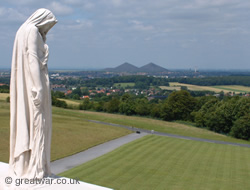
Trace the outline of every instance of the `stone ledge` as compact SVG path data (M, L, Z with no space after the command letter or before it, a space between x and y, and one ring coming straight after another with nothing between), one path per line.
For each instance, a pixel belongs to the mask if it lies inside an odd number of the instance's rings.
M0 189L3 190L40 190L38 189L45 190L112 190L109 188L99 186L68 178L57 176L45 178L34 184L25 185L24 182L25 184L24 180L20 185L22 179L13 179L8 178L8 180L12 181L12 183L8 185L5 180L8 176L8 164L0 162ZM58 184L60 183L65 183L63 184Z

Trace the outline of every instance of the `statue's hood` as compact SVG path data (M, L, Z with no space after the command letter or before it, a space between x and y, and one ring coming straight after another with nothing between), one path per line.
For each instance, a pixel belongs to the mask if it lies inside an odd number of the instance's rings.
M56 18L51 11L47 9L42 8L40 9L39 9L35 12L27 19L25 23L29 25L30 24L37 26L39 28L44 28L46 30L46 34L57 22L57 20Z

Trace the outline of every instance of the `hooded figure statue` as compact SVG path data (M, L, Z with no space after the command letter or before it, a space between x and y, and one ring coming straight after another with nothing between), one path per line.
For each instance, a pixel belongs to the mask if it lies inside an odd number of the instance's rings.
M51 175L50 166L50 157L51 135L52 128L51 107L51 99L50 88L47 64L49 52L46 42L46 35L51 28L58 22L52 12L46 9L39 9L34 13L33 13L19 29L16 34L13 50L11 74L10 95L10 108L11 112L10 125L10 158L9 162L10 170L10 175L22 178L42 178Z

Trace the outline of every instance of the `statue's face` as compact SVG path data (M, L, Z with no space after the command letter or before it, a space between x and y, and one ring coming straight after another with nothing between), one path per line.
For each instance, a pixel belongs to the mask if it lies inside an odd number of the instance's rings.
M40 33L43 38L44 42L46 41L46 36L48 32L56 23L57 22L51 22L49 23L48 23L40 27L39 26L39 31Z
M40 27L39 26L39 31L44 34L47 35L48 31L57 23L55 22L52 22L48 23Z

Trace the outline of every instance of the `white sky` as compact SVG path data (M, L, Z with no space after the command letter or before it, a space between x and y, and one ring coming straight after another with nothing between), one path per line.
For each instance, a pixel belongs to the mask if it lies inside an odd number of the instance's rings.
M55 26L49 33L47 37L47 42L50 47L50 51L49 68L82 68L80 69L114 67L126 62L139 66L152 62L169 69L177 68L181 69L198 67L200 69L250 69L250 0L125 0L30 0L0 0L0 22L1 26L0 35L0 52L1 57L0 68L10 68L12 52L12 48L15 34L20 25L38 8L48 8L55 14L59 22Z

